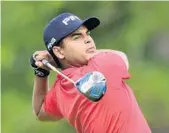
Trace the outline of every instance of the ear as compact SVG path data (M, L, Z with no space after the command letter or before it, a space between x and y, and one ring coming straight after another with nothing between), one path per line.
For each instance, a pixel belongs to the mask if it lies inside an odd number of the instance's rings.
M53 50L54 54L60 59L64 59L65 57L63 53L63 51L61 47L55 46L54 45Z

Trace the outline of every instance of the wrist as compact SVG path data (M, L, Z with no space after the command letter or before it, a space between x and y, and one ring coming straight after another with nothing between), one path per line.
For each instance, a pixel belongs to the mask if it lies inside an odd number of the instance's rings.
M36 62L34 58L32 57L34 56L31 56L30 61L30 63L34 71L34 74L39 77L47 77L50 73L50 71L43 68L38 67L36 64Z
M50 73L51 72L47 70L42 68L34 68L34 74L38 77L47 77Z

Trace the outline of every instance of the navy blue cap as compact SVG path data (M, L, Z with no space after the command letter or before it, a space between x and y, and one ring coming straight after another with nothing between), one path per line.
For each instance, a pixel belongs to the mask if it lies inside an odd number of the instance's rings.
M53 46L57 44L59 45L58 42L62 39L75 31L81 26L83 25L87 27L89 31L90 30L91 30L98 26L100 23L99 19L95 17L91 17L85 20L82 20L76 16L70 13L62 13L51 20L47 25L44 30L44 33L43 38L46 46L49 51L51 50Z

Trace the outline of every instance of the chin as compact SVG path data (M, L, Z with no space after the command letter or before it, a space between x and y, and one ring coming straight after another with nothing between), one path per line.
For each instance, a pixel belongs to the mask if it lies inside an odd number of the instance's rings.
M89 59L93 57L96 53L96 51L94 52L88 53L85 59L86 59L88 63Z
M87 65L88 61L83 61L73 64L72 65L72 66L79 67L86 65Z
M88 60L86 59L80 63L80 66L83 66L88 64Z

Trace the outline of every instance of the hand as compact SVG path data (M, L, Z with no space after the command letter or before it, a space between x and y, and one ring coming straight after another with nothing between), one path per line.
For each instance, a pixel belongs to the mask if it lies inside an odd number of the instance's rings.
M36 75L40 77L46 77L50 74L49 69L48 67L47 69L41 61L44 59L48 60L49 62L54 60L52 58L50 55L47 50L42 50L44 51L36 51L30 59L30 63L34 70L35 74Z

